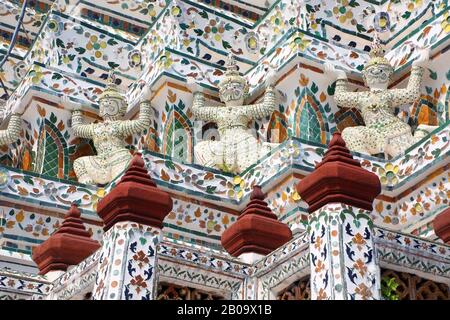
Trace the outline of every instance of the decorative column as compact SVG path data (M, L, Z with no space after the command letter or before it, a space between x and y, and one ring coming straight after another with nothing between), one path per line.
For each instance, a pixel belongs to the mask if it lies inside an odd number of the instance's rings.
M378 176L360 167L360 163L352 157L343 140L340 133L335 133L321 163L317 165L314 171L297 184L297 191L309 206L309 223L311 278L311 294L313 300L329 299L334 300L359 300L380 299L380 285L373 240L372 221L370 215L374 198L382 191Z
M434 218L433 222L433 226L436 236L437 236L445 243L450 245L450 208L448 208Z
M250 201L235 223L223 232L221 238L221 242L224 248L233 256L241 258L245 262L252 263L261 257L270 253L287 242L292 239L292 233L289 227L285 224L277 220L277 216L273 213L264 200L265 196L260 186L254 186L250 197Z
M115 188L98 203L97 211L99 216L104 220L104 228L103 245L92 299L99 300L149 300L154 298L157 280L157 246L162 236L163 219L172 210L172 200L168 193L158 189L150 177L140 154L136 153L133 158L128 169Z
M72 204L60 228L54 233L44 242L33 249L32 258L38 266L41 275L48 274L52 278L51 274L55 275L66 271L69 266L78 264L95 252L101 246L98 242L90 238L90 234L86 230L80 217L81 215L79 210L75 204Z

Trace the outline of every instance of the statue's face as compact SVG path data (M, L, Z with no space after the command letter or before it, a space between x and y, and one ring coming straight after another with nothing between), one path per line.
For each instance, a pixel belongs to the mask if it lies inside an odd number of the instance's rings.
M123 111L126 106L124 101L119 99L113 98L104 98L99 101L99 114L103 119L108 120L116 120L121 119L124 115Z
M243 105L244 97L245 87L246 86L241 83L236 81L232 81L227 83L222 86L219 93L220 93L220 99L228 105L237 105L241 106Z
M387 89L393 71L391 66L380 64L376 64L378 65L373 65L369 67L365 70L363 72L364 79L366 83L369 88L382 89Z

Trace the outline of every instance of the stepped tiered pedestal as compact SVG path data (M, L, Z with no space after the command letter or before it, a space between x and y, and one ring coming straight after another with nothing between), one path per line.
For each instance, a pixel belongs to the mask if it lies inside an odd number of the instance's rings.
M265 196L261 190L260 186L254 186L249 203L233 225L224 231L221 238L222 245L232 256L239 257L249 263L253 262L259 258L268 254L292 239L292 233L289 227L285 224L277 220L277 216L273 213L264 200Z
M34 248L32 258L38 266L39 270L39 274L46 274L50 272L66 271L69 266L78 264L99 249L100 245L97 241L91 239L91 236L85 228L80 217L80 212L76 205L73 203L60 228L44 242L40 245Z

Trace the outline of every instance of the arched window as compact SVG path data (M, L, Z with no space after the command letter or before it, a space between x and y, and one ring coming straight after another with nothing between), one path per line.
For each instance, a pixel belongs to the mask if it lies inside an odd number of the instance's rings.
M193 141L192 126L190 121L182 111L175 107L170 114L164 130L164 138L163 153L176 159L187 162L192 162L192 149Z
M328 124L324 122L322 115L321 106L319 102L309 93L307 89L304 89L302 93L298 97L296 110L294 120L295 133L297 137L304 139L308 141L326 144L327 140Z
M41 126L38 141L38 145L35 166L35 171L42 174L60 178L67 178L69 169L68 162L68 149L64 138L56 126L47 119L41 124Z

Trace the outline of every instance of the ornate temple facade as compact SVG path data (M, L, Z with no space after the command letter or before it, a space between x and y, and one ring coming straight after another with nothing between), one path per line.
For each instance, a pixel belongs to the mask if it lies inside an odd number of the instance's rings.
M0 0L0 300L22 299L43 300L107 299L112 300L202 300L221 299L244 300L450 300L450 75L450 3L446 0L331 0L197 0L36 0L30 1Z

